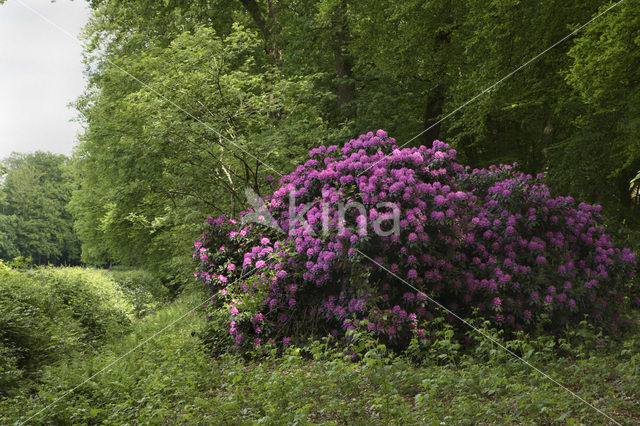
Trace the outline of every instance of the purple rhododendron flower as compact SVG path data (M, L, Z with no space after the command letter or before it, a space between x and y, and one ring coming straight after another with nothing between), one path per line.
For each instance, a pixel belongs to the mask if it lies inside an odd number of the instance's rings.
M472 169L456 162L456 152L443 142L435 140L431 146L401 147L382 129L348 141L344 146L319 147L312 149L308 160L270 186L274 192L265 198L266 212L246 211L272 218L283 232L259 224L221 217L206 220L206 230L194 244L193 258L200 263L195 276L214 294L233 294L237 303L230 308L230 321L237 317L240 308L253 318L253 327L230 326L238 347L246 336L245 347L259 337L289 346L292 336L312 330L335 330L334 338L345 338L347 330L366 329L375 336L403 346L413 336L423 338L434 316L427 301L430 296L464 316L494 308L497 314L490 319L505 332L538 330L532 318L544 314L549 318L547 331L562 329L569 323L578 324L586 315L604 331L621 326L620 309L628 298L618 297L636 266L636 257L629 249L615 247L603 224L600 207L576 202L572 197L552 196L542 177L523 174L510 165L491 166L485 169ZM416 293L378 264L416 285ZM363 207L343 208L351 204Z

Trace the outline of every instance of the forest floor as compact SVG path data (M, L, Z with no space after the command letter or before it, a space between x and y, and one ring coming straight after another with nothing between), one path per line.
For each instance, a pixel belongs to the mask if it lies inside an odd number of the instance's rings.
M44 368L38 382L29 389L0 401L0 424L57 424L146 424L169 423L208 424L308 424L529 424L550 423L573 424L640 423L640 338L634 334L618 344L587 353L529 359L531 363L563 386L553 382L529 366L489 344L485 347L485 356L442 357L442 362L418 366L401 357L387 357L368 362L351 362L338 353L315 353L309 356L294 347L255 362L229 353L213 359L197 334L204 321L197 307L204 298L200 291L191 291L135 322L131 331L92 351L77 353Z

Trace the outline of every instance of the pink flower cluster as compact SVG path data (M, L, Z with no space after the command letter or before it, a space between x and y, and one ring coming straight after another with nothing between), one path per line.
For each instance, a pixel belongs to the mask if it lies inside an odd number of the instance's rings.
M201 278L218 298L225 298L230 307L230 331L238 345L261 344L266 339L286 346L292 338L331 335L337 338L354 328L365 329L401 346L414 337L425 338L425 329L436 314L427 294L462 317L477 311L508 331L534 330L541 314L549 317L551 330L581 321L586 313L605 330L617 330L621 324L620 313L623 287L636 266L633 252L614 247L601 222L600 207L581 203L577 205L571 197L552 197L541 176L524 175L505 165L474 171L455 162L456 151L438 140L430 147L398 148L382 129L350 141L343 146L313 148L308 161L280 180L272 196L265 199L268 210L284 233L260 224L242 225L234 219L208 218L206 231L195 244L194 258L201 262L195 277ZM373 220L391 224L391 211L380 207L383 202L399 206L399 233L380 234L365 226ZM289 220L291 211L304 217L305 223ZM322 224L328 221L330 232L322 233ZM341 211L351 203L363 207ZM338 222L343 216L347 223L343 230ZM290 209L291 194L297 202Z

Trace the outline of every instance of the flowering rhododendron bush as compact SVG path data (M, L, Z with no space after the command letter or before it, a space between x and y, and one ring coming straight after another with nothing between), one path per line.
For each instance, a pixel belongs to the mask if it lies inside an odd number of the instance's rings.
M330 335L339 340L351 329L367 330L395 347L403 347L413 338L427 341L433 318L442 313L428 298L433 298L463 318L477 313L507 332L544 329L550 333L579 322L586 317L604 331L612 332L622 326L623 288L636 266L633 252L614 247L601 222L600 206L578 204L570 197L552 197L541 178L516 172L511 166L495 166L478 171L455 163L456 151L438 140L430 147L397 149L394 139L381 130L350 141L342 147L332 146L312 149L309 160L289 175L283 176L263 205L242 213L240 219L210 218L193 256L201 262L196 274L212 292L212 304L223 303L228 307L229 332L239 347L247 348L272 343L286 346L293 340ZM448 320L464 329L464 325L450 315Z

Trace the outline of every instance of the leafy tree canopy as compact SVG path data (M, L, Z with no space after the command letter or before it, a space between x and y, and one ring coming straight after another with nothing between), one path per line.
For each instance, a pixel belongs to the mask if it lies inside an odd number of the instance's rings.
M1 168L3 175L0 190L0 258L9 259L19 255L32 257L38 263L78 263L80 253L78 240L73 230L72 218L67 208L75 184L69 169L69 159L65 156L42 152L38 152L31 154L14 154L3 160Z
M158 263L184 252L201 217L212 212L236 215L244 206L244 187L263 192L267 175L291 172L311 146L338 143L370 129L384 127L397 136L398 143L415 146L439 139L452 143L465 163L482 168L488 164L518 162L523 172L544 172L558 191L603 204L610 220L637 228L638 197L634 198L628 184L640 168L638 78L638 0L627 0L560 44L555 43L611 6L592 1L567 4L549 1L454 2L447 0L420 1L280 0L194 1L94 0L93 15L85 34L89 88L78 104L86 129L78 148L80 187L72 202L86 262Z

